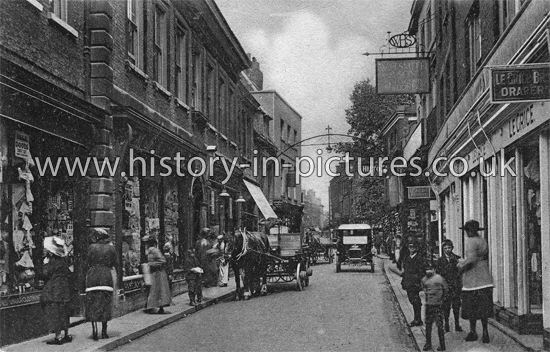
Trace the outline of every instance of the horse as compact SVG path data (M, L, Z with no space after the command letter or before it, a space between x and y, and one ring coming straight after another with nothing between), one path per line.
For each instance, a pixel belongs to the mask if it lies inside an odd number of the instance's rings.
M256 295L258 294L267 295L267 272L268 262L266 253L269 253L269 243L268 236L264 233L243 231L237 230L233 235L229 235L229 241L228 241L230 256L229 260L235 274L236 292L236 300L243 298L246 300L250 299L252 294ZM241 287L241 269L244 276L242 290Z

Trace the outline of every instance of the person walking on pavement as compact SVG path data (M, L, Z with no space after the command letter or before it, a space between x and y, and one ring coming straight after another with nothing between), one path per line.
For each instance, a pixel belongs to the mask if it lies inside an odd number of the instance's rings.
M219 287L228 287L229 264L226 251L226 244L224 240L224 236L220 234L217 238L217 242L214 246L219 252L217 256L217 263L219 270L218 281Z
M67 246L62 238L55 236L51 236L44 239L44 256L43 277L47 280L41 293L40 300L43 308L47 326L55 335L54 339L45 343L52 345L60 345L72 341L72 337L69 333L70 317L69 305L71 293L70 284L69 282L71 273L67 261ZM62 331L64 331L64 337L60 336Z
M157 248L158 242L155 237L146 236L142 239L147 243L147 255L151 276L151 283L146 308L146 312L152 312L152 309L159 308L156 314L165 314L164 307L171 305L171 293L168 281L168 276L166 270L166 259L161 251Z
M443 309L445 321L445 331L450 332L449 319L451 308L453 312L455 324L455 331L459 332L463 331L459 321L460 315L461 300L462 280L461 274L457 268L458 260L462 258L454 253L453 252L453 242L447 239L442 242L443 254L437 261L437 273L441 275L446 281L449 286L449 290L443 301Z
M194 306L202 302L202 275L203 270L200 266L200 263L196 255L195 249L192 248L188 250L188 254L184 265L184 269L186 274L186 279L188 286L188 293L190 301L188 305Z
M479 222L475 220L468 220L462 228L466 233L468 237L465 248L465 258L460 260L457 266L462 272L462 318L470 321L470 331L465 340L468 341L475 341L479 338L476 332L476 324L477 320L481 320L483 332L482 339L482 343L490 343L488 331L488 318L493 316L493 302L492 297L493 283L488 262L488 242L477 232L484 229L479 227Z
M203 228L200 233L200 237L195 244L196 255L201 265L201 267L204 271L203 279L204 283L204 287L209 287L214 285L215 280L211 272L212 268L213 259L208 252L213 247L209 240L211 236L211 228ZM217 267L215 271L217 277Z
M414 319L409 323L409 327L422 326L423 324L421 317L421 309L422 305L419 293L422 289L421 280L425 273L424 262L424 257L418 250L418 243L416 239L412 237L409 237L407 246L408 252L407 254L403 256L400 262L398 262L398 269L402 270L401 272L402 280L401 284L403 289L407 292L407 296L413 308L414 314Z
M117 254L115 248L110 244L108 232L103 228L93 229L93 243L89 246L86 259L87 270L86 275L86 320L91 322L92 326L92 336L94 340L98 340L98 333L97 322L102 322L102 338L109 338L107 331L107 323L112 317L112 309L113 297L116 279L116 272L115 270L118 266Z
M443 326L443 299L448 292L449 288L445 279L440 275L435 273L434 267L431 261L428 261L425 265L426 276L423 277L421 281L425 294L425 326L426 342L423 350L426 351L432 350L431 335L433 322L435 321L437 328L440 346L436 349L439 351L446 351L445 338L445 332Z

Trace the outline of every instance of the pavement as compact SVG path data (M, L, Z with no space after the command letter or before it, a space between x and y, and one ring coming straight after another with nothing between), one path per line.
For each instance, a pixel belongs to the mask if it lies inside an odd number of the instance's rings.
M235 281L231 279L227 287L219 287L203 288L203 303L196 307L189 306L189 299L187 293L173 297L173 302L171 306L165 308L166 314L147 314L141 309L111 320L108 324L109 339L92 340L92 326L80 319L69 329L69 334L73 336L73 342L60 345L47 345L46 341L53 340L53 334L20 343L1 347L0 352L74 352L109 351L149 333L215 304L232 296L235 291ZM98 323L98 328L101 329L101 323Z
M481 323L478 321L477 332L479 336L479 340L474 342L467 342L464 340L469 330L469 321L460 318L460 324L464 331L462 332L455 332L454 319L451 311L450 325L451 331L445 334L445 338L447 351L464 351L481 352L490 351L509 352L527 351L534 352L543 351L543 340L541 335L521 335L499 323L493 319L489 319L489 326L488 330L491 341L487 344L481 342ZM401 287L401 277L390 269L391 265L395 266L384 253L377 256L382 260L385 274L393 290L396 299L407 322L413 320L414 313L412 307L407 298L407 294ZM421 351L425 343L425 326L409 328L419 351ZM439 345L437 330L435 323L432 329L432 346L436 349ZM424 295L421 291L421 297L423 304L423 318L424 316Z
M49 345L45 343L53 338L53 334L16 344L4 346L0 352L70 352L111 351L122 345L188 316L230 297L234 294L235 288L234 280L230 280L228 287L221 287L203 288L204 301L200 307L193 307L188 305L188 295L184 293L173 298L173 304L165 309L169 314L147 314L141 309L109 321L108 330L110 338L93 341L91 334L91 326L80 319L74 322L69 332L73 337L73 342L60 345ZM451 332L445 334L447 351L470 351L480 352L491 351L508 352L527 351L534 352L543 351L541 335L521 335L490 318L489 334L492 341L486 345L480 341L472 342L464 341L469 325L468 321L461 319L460 323L465 332L454 332L454 319L451 319ZM413 312L412 307L408 301L406 293L400 286L401 277L390 270L391 260L384 254L379 254L383 267L384 272L393 291L394 295L407 322L413 320ZM409 327L411 335L415 341L417 350L421 351L425 343L425 327ZM439 345L436 328L434 325L432 333L432 344L436 349ZM481 336L481 326L478 326L478 335ZM424 301L423 293L420 298Z

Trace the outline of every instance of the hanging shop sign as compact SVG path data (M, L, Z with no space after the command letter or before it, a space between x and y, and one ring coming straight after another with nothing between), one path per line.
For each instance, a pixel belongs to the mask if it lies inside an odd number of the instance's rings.
M412 187L407 187L408 195L408 199L430 199L431 197L431 190L430 186L416 186Z
M21 158L25 159L30 158L30 148L29 135L25 133L18 131L16 131L15 138L15 156Z
M542 66L538 67L528 66L515 66L517 67L491 68L491 102L496 103L527 102L550 100L550 66Z
M413 46L416 42L416 37L412 35L406 33L403 33L392 36L389 40L389 44L397 48L407 48Z
M376 86L377 94L421 94L430 92L429 71L429 58L400 58L396 59L376 59Z

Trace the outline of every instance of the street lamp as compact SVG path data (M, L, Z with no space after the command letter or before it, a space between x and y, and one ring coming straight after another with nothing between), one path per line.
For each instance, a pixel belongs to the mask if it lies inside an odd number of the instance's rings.
M225 187L221 190L223 191L218 195L221 197L228 197L230 196Z
M237 203L244 203L245 201L245 200L240 193L239 196L235 201Z

